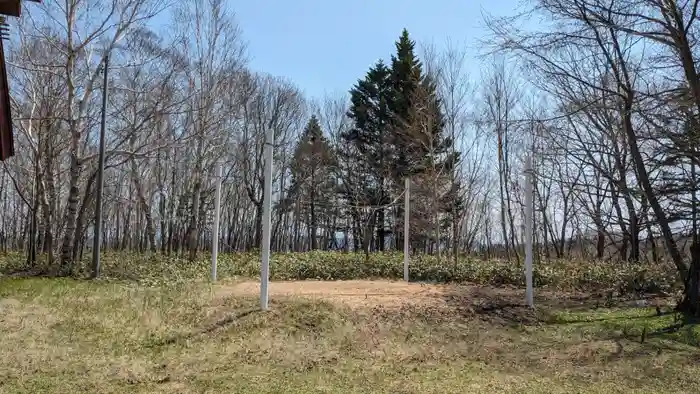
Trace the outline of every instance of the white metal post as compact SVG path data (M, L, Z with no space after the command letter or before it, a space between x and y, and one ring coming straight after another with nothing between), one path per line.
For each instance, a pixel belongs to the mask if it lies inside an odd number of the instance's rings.
M410 184L411 182L409 176L405 180L404 213L404 267L403 265L404 273L404 280L408 282L409 280L409 220L410 198Z
M105 152L106 111L108 88L109 54L106 54L104 60L104 79L103 86L101 124L99 142L99 152L97 182L97 192L95 208L95 219L93 247L93 267L92 278L98 278L101 273L101 262L100 257L102 226L102 209L104 182Z
M271 238L271 200L272 196L273 152L274 132L270 127L266 132L266 141L264 149L264 187L262 229L262 251L261 278L260 297L261 307L264 311L268 309L268 293L269 271L270 248Z
M221 187L222 179L222 167L218 162L216 166L215 187L215 196L214 217L214 221L212 233L212 250L211 273L211 278L212 282L216 282L217 278L217 269L218 247L219 240L220 220Z
M526 300L529 307L534 307L533 274L533 193L533 185L532 160L529 154L525 160L525 240L526 244L525 259L526 293Z

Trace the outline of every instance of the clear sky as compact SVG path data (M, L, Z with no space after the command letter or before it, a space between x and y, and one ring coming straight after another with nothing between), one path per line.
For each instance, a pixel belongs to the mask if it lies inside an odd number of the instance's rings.
M472 54L477 55L476 40L484 35L482 12L499 15L512 14L516 6L515 0L379 0L230 0L228 6L235 14L248 45L251 69L289 78L310 96L319 97L326 92L347 91L380 58L388 60L394 49L394 43L403 28L407 28L412 38L418 42L434 42L436 46L443 46L448 37L455 43L461 43L469 47ZM472 77L478 77L480 72L477 60L470 57L469 71Z

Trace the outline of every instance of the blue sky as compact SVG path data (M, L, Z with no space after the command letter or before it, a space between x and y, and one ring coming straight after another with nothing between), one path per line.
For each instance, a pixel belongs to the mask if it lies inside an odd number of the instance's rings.
M394 49L393 45L403 28L407 28L413 39L419 42L434 42L436 46L443 46L447 38L468 46L472 54L477 55L476 41L484 35L482 12L499 15L513 14L517 0L472 1L466 0L286 0L233 0L228 2L230 10L234 12L248 44L251 68L290 79L310 96L319 97L328 92L346 91L380 58L388 60ZM470 58L469 70L472 77L479 77L478 60Z

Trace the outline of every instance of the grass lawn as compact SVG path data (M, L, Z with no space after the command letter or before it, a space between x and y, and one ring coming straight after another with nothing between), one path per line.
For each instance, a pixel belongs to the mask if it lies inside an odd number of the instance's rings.
M201 282L151 287L124 282L0 278L0 393L449 393L688 393L700 390L700 330L690 324L666 333L664 329L679 321L664 304L660 316L655 306L612 306L611 300L574 300L565 295L543 294L536 312L516 305L523 291L483 287L456 287L413 284L409 287L378 281L367 287L361 282L273 283L270 312L259 312L255 285L225 281L213 286Z

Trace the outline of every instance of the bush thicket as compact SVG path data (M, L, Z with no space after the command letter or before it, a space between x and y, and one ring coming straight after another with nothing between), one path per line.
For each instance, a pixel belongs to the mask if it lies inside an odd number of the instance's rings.
M565 290L581 290L588 291L615 290L623 293L640 292L671 292L678 289L679 285L675 268L669 263L639 263L568 260L537 261L534 265L534 286ZM272 255L270 272L272 280L341 280L378 279L401 280L403 276L403 257L401 253L371 253L367 262L363 254L318 251L303 253L276 253ZM503 285L524 286L524 271L522 263L500 260L486 260L470 257L460 257L456 263L450 258L427 255L416 255L411 258L410 275L411 281L441 282L467 282L478 284L499 286ZM142 255L123 253L105 253L103 259L103 276L107 278L138 281L145 284L200 279L208 278L210 271L210 260L207 255L192 263L180 258L157 255ZM234 277L246 277L255 278L259 276L260 258L259 253L234 253L219 255L218 272L219 278ZM0 266L4 274L27 271L23 257L15 254L0 256ZM76 276L88 275L90 263L88 258L73 268ZM35 267L34 272L44 272L41 267Z

